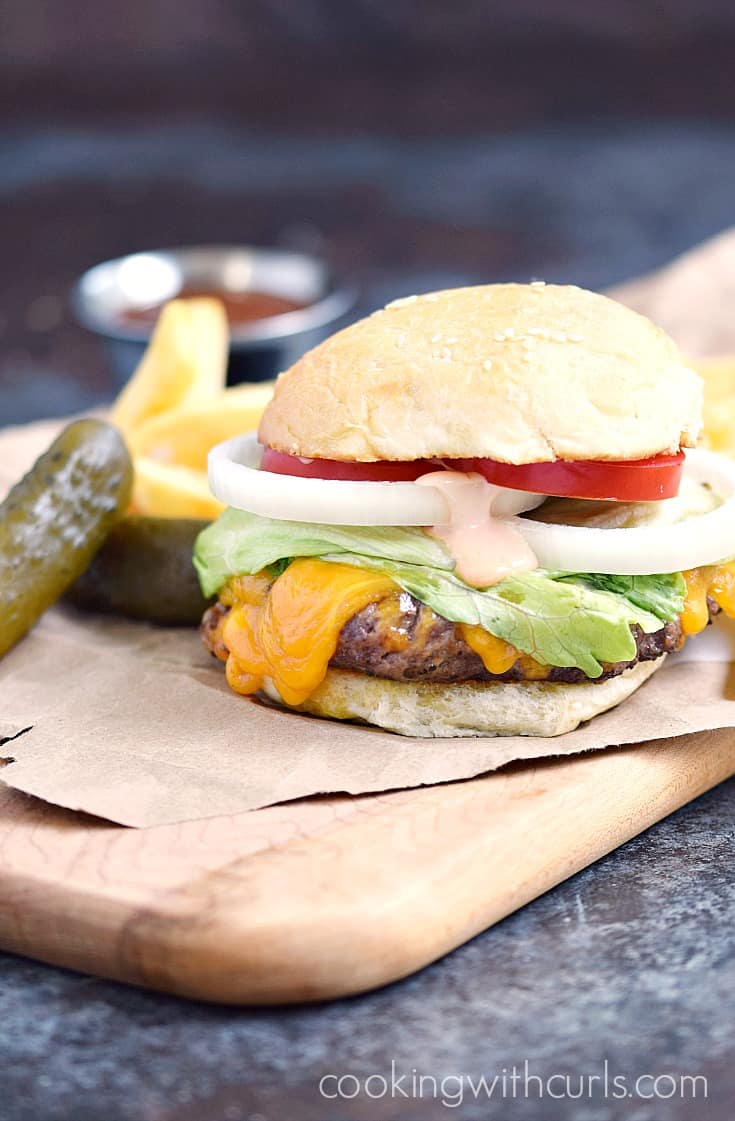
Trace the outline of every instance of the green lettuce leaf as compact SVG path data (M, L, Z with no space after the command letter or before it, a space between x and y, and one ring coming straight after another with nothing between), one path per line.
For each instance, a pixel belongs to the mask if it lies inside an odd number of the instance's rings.
M636 606L657 616L660 620L673 621L681 614L686 596L686 583L681 573L638 576L633 575L575 574L549 573L554 579L577 583L594 589L613 593L624 597Z
M297 556L316 556L386 573L408 592L451 621L477 624L548 665L579 668L590 677L600 676L603 662L630 661L636 654L636 643L630 628L636 624L648 633L658 630L665 619L674 618L683 607L684 583L680 575L638 577L556 573L539 570L506 580L488 589L473 589L453 574L454 561L443 544L418 528L380 527L343 527L279 521L229 509L197 539L194 561L205 596L215 594L232 575L252 573Z
M419 528L405 527L345 527L270 519L229 507L216 521L199 535L195 547L194 562L205 597L215 594L231 576L256 572L283 559L304 556L317 556L338 552L353 553L448 570L454 568L454 560L442 543Z

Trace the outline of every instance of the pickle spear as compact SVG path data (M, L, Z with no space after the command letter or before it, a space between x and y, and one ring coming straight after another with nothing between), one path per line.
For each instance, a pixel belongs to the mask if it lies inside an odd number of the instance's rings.
M85 570L129 500L133 478L132 463L121 434L112 425L92 418L70 423L0 505L0 657L8 651Z
M69 590L66 598L76 606L85 610L116 614L166 625L198 625L209 602L203 597L192 561L194 543L199 533L210 523L205 520L139 516L129 516L121 519L114 527L89 567Z

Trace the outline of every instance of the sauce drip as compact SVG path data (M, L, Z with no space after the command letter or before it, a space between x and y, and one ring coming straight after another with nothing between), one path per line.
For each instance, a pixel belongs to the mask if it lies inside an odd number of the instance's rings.
M496 584L510 576L529 571L538 567L537 559L522 535L506 521L493 517L492 506L502 489L491 485L479 474L445 470L426 474L416 480L417 484L435 487L443 494L449 509L449 520L447 524L430 527L428 531L446 544L456 563L456 574L469 585L482 588Z
M267 292L251 290L238 292L219 289L207 289L190 286L185 286L174 297L184 299L215 298L223 304L231 327L235 328L265 319L303 309L307 304ZM124 308L118 315L118 319L121 323L133 326L154 326L166 300L139 307Z

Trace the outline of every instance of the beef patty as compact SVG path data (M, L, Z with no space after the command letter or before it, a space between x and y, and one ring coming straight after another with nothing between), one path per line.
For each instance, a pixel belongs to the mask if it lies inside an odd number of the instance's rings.
M480 658L463 639L459 626L443 618L404 591L368 605L345 624L340 633L336 650L329 665L398 681L415 681L431 683L480 682L516 682L541 679L556 683L576 683L590 680L579 668L543 667L522 656L503 674L489 674ZM665 623L657 632L646 634L636 624L632 628L638 654L630 661L604 664L601 676L592 680L599 682L618 675L638 662L655 660L680 648L683 636L679 620ZM222 636L223 624L230 609L218 602L205 613L201 629L204 642L214 655L224 660L228 652ZM708 598L710 618L720 610L714 601Z
M542 667L522 657L506 672L496 675L487 671L479 655L464 641L459 626L441 617L406 593L400 593L396 620L392 606L386 613L387 600L371 604L351 619L342 629L332 665L345 669L358 670L394 680L448 683L468 680L481 681L517 682L530 679L561 683L575 683L589 680L582 670L574 667ZM666 623L657 633L645 634L637 625L632 628L637 648L637 656L633 661L603 665L603 675L593 680L598 682L618 675L637 662L653 660L680 647L682 638L681 625L677 622ZM402 647L391 649L391 639L396 630L408 639Z

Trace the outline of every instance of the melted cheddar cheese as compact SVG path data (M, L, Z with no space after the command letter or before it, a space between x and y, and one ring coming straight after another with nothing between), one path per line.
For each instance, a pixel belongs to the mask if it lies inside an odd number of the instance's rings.
M303 702L322 682L337 645L340 632L345 623L370 603L396 591L398 586L390 578L351 566L308 558L296 559L271 585L264 575L237 578L228 585L222 601L232 608L224 624L222 635L229 652L226 669L228 683L238 693L251 694L261 688L264 676L271 678L284 701L293 705Z
M386 650L405 650L413 640L421 648L425 631L431 630L435 617L433 612L424 610L412 635L402 625L399 587L390 578L351 566L302 557L292 562L282 575L274 580L264 573L232 578L222 589L219 600L231 610L218 626L217 641L213 648L226 663L227 683L239 694L253 694L262 687L265 676L272 680L286 704L302 703L323 681L344 625L370 603L380 601ZM458 625L465 641L480 656L489 673L503 674L522 656L527 674L543 678L549 670L478 626Z
M472 650L478 654L488 672L492 674L502 674L508 671L515 663L519 656L518 650L510 644L492 635L479 625L459 624L463 639Z
M402 626L399 586L391 579L350 565L326 562L315 558L295 559L275 581L264 573L233 578L221 590L220 601L231 610L219 625L214 650L226 663L227 681L234 690L247 695L258 691L266 677L272 680L286 704L300 705L322 683L345 623L371 603L380 601L387 650L405 650L413 640L422 645L421 629L430 629L435 617L429 610L422 613L417 630L411 634ZM681 619L683 637L701 632L709 621L707 597L711 596L725 613L735 617L735 562L685 572L687 591ZM549 668L478 626L458 624L463 640L481 659L489 674L502 675L518 663L523 679L546 679Z
M735 617L735 561L725 564L700 568L684 573L687 589L685 604L681 617L682 633L687 636L699 633L707 626L709 619L707 596L712 597L724 613L731 617Z

